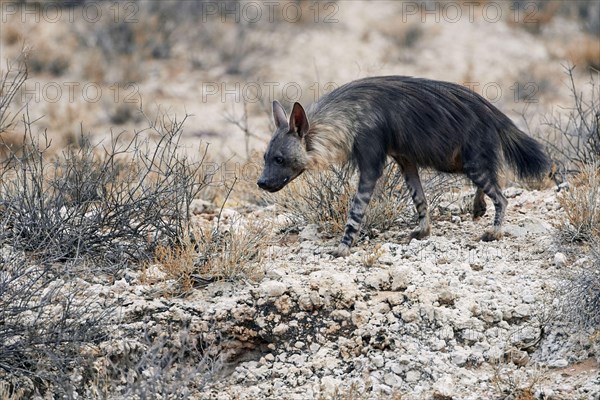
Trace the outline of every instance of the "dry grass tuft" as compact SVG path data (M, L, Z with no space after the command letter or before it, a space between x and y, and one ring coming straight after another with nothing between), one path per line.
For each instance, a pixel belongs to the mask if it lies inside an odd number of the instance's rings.
M317 225L333 235L341 234L344 230L353 197L356 191L357 176L352 168L346 166L341 168L333 167L327 171L315 173L305 173L288 187L277 200L285 209L289 210L292 223L299 224L304 222ZM400 188L400 177L397 173L397 167L391 163L386 169L378 184L365 216L362 229L368 232L371 229L387 230L394 225L394 221L406 211L406 202L409 198L408 194Z
M352 201L357 189L357 173L349 166L333 167L330 170L316 173L305 173L293 182L277 196L275 201L289 212L288 217L292 225L315 224L322 230L334 236L339 235L344 231ZM385 168L383 176L379 180L363 221L361 232L368 236L374 236L379 232L388 230L397 225L410 223L414 215L414 208L411 198L403 184L404 181L395 163L391 163ZM421 178L431 211L436 209L442 194L448 189L449 175L424 173Z
M363 256L362 260L365 267L369 268L373 267L378 264L379 260L379 259L383 253L383 251L381 248L381 244L377 243L372 250L373 251L369 251Z
M202 278L214 280L259 279L264 272L261 262L271 238L271 224L264 221L245 221L240 218L231 222L228 227L219 229L205 230L200 234L197 244L200 258L200 265L198 271Z
M495 366L494 375L491 382L496 386L496 389L501 398L511 398L517 400L534 400L535 387L543 380L545 371L539 368L527 369L520 368L507 361L503 361Z
M579 175L571 180L571 184L568 190L562 192L558 199L567 217L561 223L562 235L570 241L589 241L593 239L600 239L600 164L596 163L591 163L583 166Z
M155 261L166 275L167 279L171 279L175 280L175 288L171 291L170 295L185 294L190 293L194 288L194 282L193 277L196 267L196 260L198 255L193 244L188 236L179 247L174 247L161 245L156 248L155 253Z
M166 279L175 280L175 286L169 291L169 295L185 295L191 293L195 288L217 280L225 280L230 281L242 279L259 280L264 272L261 262L271 238L271 226L267 222L243 220L239 218L224 226L218 223L216 227L196 227L192 236L185 239L179 247L160 246L156 249L154 261L166 275Z
M354 172L349 168L331 168L330 170L318 173L309 172L305 173L289 185L277 197L277 202L290 212L290 219L293 224L315 224L334 235L343 232L353 194L354 185L349 182Z
M535 396L533 391L531 388L527 388L522 390L518 393L516 400L535 400Z

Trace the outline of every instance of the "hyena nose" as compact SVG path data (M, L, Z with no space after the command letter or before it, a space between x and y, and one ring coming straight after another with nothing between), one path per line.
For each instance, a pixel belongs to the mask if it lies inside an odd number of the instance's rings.
M257 184L261 189L265 189L267 188L266 181L265 179L261 177L257 182Z

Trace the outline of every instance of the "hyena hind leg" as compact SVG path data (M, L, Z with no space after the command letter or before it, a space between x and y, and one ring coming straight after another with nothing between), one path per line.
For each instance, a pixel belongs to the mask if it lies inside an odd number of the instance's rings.
M492 199L495 209L495 215L492 229L486 231L480 238L481 241L491 241L498 240L503 236L502 229L502 225L508 201L502 193L500 186L498 185L496 175L492 172L471 172L467 171L467 175L477 187L475 202L478 202L478 194L479 190ZM474 216L476 210L474 202Z
M413 239L422 239L429 236L431 231L430 224L430 219L427 201L425 197L416 165L410 164L404 164L402 167L404 174L404 178L412 198L417 211L419 224L418 228L410 233L409 242Z
M476 190L473 205L472 211L473 215L473 221L485 215L487 208L485 200L485 194L482 189L478 187Z

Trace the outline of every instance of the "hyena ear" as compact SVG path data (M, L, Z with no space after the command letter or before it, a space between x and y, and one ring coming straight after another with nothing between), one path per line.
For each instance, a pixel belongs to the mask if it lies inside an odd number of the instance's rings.
M296 102L293 107L291 114L289 123L290 129L298 134L300 138L303 138L309 130L309 123L305 112L303 108L300 104Z
M284 109L282 105L276 100L274 100L273 103L273 116L276 127L279 128L283 126L287 126L287 117Z

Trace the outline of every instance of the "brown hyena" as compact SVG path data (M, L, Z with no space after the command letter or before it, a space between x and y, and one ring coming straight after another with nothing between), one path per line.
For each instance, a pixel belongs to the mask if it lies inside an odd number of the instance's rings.
M339 87L321 98L306 111L296 102L288 119L283 108L276 100L272 105L276 129L264 157L266 167L257 183L260 188L273 192L280 190L305 170L322 168L335 163L351 162L358 167L359 175L358 191L354 198L340 246L332 253L337 256L346 256L357 234L377 181L382 174L387 155L392 157L400 166L418 213L419 227L411 234L411 238L422 239L430 234L430 223L428 207L418 173L419 167L430 167L443 172L465 174L477 186L473 208L474 217L480 217L486 213L485 195L490 197L495 207L493 227L480 238L485 241L496 240L502 236L501 226L507 204L498 182L501 153L521 178L540 178L548 168L548 160L540 144L518 129L508 117L481 96L458 84L403 76L388 76L361 79Z

